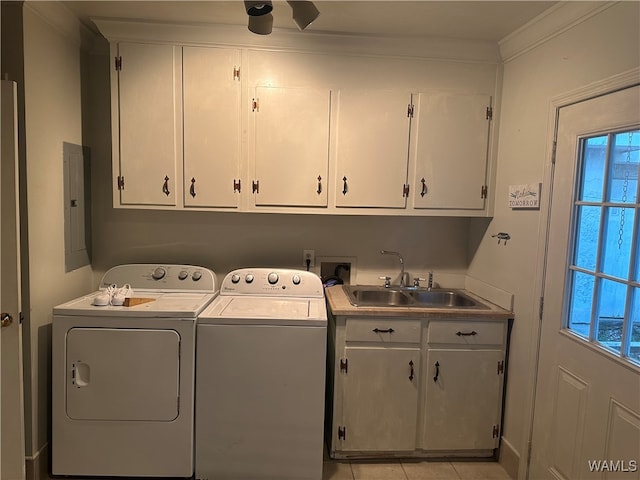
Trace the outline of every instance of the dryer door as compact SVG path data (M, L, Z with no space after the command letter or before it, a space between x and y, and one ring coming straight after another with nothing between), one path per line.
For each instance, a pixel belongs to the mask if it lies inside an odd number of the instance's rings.
M69 418L78 420L145 421L172 421L178 416L179 404L180 335L173 330L94 328L72 328L66 336L66 411Z

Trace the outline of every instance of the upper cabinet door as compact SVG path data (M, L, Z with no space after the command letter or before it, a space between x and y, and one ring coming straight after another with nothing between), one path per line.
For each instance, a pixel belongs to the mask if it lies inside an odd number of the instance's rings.
M239 204L241 183L239 176L241 121L240 51L236 49L188 47L183 47L183 111L184 133L184 206L205 207L223 207L237 208Z
M425 94L419 94L416 116L416 137L414 143L415 172L412 180L414 208L455 209L483 209L485 205L489 131L491 115L491 96L482 95Z
M121 205L143 205L176 206L177 165L182 164L180 116L181 105L180 62L180 48L169 45L119 43L116 70L118 105L118 124L119 144L113 147L119 149L118 164L120 175L118 180Z
M409 143L411 94L404 91L366 90L344 90L340 92L337 126L336 207L361 207L406 208L406 186Z
M327 185L329 150L329 136L331 92L325 89L257 87L252 105L252 113L254 124L253 141L249 144L254 159L255 171L252 188L256 206L282 206L327 207Z

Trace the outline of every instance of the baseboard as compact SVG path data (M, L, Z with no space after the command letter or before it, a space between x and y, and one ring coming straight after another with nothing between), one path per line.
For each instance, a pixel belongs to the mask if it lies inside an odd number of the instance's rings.
M498 461L512 479L517 480L518 476L520 459L518 453L508 441L501 437L499 456Z
M26 480L49 480L49 448L47 444L32 456L28 456L25 458L26 476Z

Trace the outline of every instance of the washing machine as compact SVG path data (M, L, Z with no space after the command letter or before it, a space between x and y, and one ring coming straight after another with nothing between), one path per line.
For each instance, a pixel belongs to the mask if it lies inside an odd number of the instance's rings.
M115 267L106 272L97 291L53 308L52 345L52 474L59 475L142 477L192 477L194 470L194 383L196 318L217 295L215 273L207 268L185 265L126 264ZM125 288L128 299L116 298Z
M196 437L195 478L201 480L250 480L261 479L284 480L322 480L323 437L327 318L323 287L319 277L311 272L285 269L245 268L228 273L221 284L220 294L199 317L197 323L196 370Z

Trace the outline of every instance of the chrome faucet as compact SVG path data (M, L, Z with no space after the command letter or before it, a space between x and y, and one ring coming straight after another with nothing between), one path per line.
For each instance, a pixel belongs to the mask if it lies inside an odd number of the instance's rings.
M400 287L406 287L407 284L405 271L404 268L404 260L402 256L399 252L389 251L385 250L381 250L380 253L384 255L394 255L398 257L400 262L401 267L400 280Z

